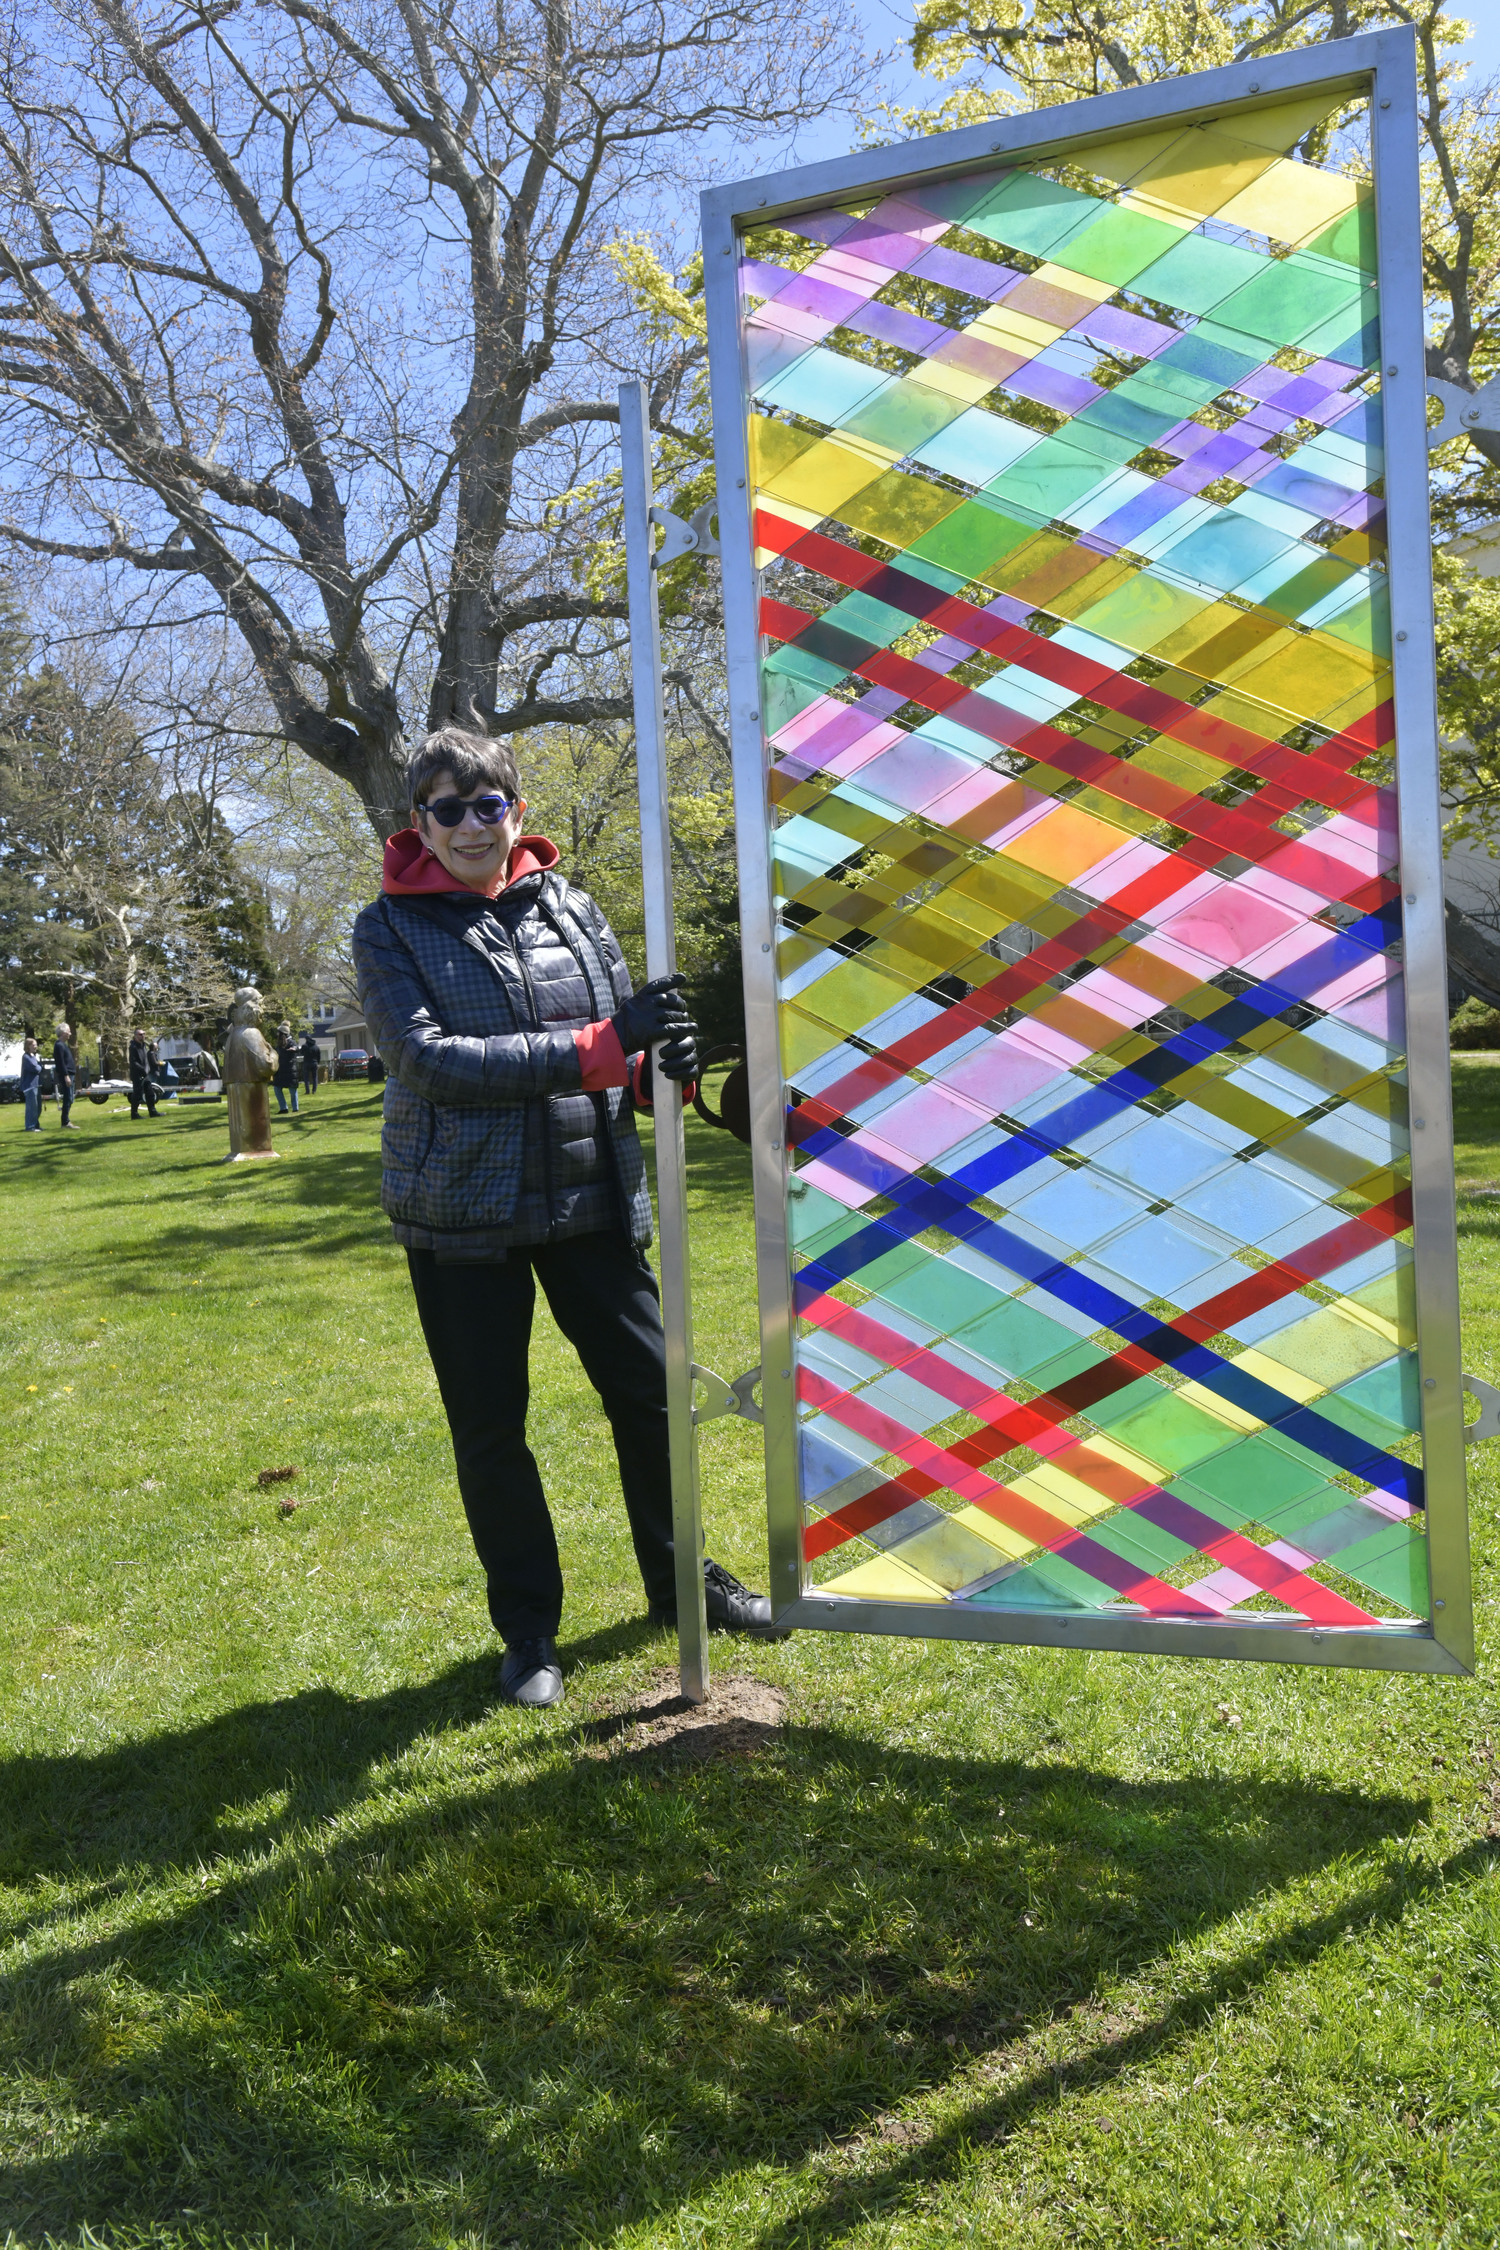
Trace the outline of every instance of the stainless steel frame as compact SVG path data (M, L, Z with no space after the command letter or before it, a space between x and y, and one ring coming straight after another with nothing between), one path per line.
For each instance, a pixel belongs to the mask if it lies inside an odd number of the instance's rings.
M665 1335L681 1689L685 1699L705 1702L709 1688L697 1438L693 1410L693 1357L683 1107L680 1088L658 1072L654 1084L654 1130L662 1307ZM677 969L658 598L652 558L652 481L648 394L643 382L626 382L619 389L624 515L648 978L671 974Z
M1415 35L1403 27L1157 84L712 189L701 200L728 664L753 1124L757 1265L762 1335L771 1589L780 1625L1435 1672L1464 1672L1473 1666L1459 1332L1427 486ZM803 1588L783 1086L777 1034L769 813L759 691L758 578L753 562L737 263L738 232L784 215L968 171L992 159L1061 155L1083 138L1196 122L1311 89L1371 93L1387 425L1387 482L1412 1104L1417 1297L1433 1610L1430 1626L1340 1630L1236 1620L1232 1626L988 1613L820 1596Z

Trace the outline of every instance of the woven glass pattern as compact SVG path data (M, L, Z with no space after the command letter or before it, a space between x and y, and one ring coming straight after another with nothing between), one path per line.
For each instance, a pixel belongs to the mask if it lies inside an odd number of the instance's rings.
M1373 226L1368 190L1295 154L1331 104L1325 94L1207 125L1157 130L785 222L746 237L741 271L780 927L778 1006L790 1115L805 1558L819 1591L910 1602L1375 1628L1428 1612L1411 1267L1394 795L1375 780L1390 734Z

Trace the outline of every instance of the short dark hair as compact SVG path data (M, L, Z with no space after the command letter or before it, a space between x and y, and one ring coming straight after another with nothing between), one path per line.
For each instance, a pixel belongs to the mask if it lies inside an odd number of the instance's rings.
M410 801L415 809L426 801L426 792L433 778L444 770L451 773L461 796L488 785L515 799L520 793L520 776L509 742L487 737L451 724L429 733L407 762L407 782Z

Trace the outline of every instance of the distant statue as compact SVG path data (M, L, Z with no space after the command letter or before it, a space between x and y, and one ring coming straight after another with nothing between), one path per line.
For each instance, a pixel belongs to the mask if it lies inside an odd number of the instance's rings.
M223 1082L227 1098L230 1141L229 1161L274 1157L279 1154L271 1145L267 1090L275 1070L275 1054L257 1027L262 998L254 987L245 987L235 991L223 1064Z

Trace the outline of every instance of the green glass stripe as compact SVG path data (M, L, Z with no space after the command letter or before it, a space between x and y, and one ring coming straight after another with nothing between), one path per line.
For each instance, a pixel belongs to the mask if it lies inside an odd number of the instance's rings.
M883 391L876 400L844 420L840 426L847 434L906 456L915 451L969 409L970 402L904 379Z
M1107 467L1094 453L1084 453L1061 436L1054 436L1031 450L985 489L1002 501L1013 501L1034 512L1045 522L1066 517L1073 504L1101 483Z
M1191 313L1206 314L1259 275L1265 261L1255 253L1199 235L1186 237L1163 257L1134 277L1133 289L1151 300Z
M1359 297L1358 283L1347 271L1314 263L1295 254L1285 260L1263 260L1261 272L1216 305L1225 323L1276 346L1293 344L1341 316L1351 315Z
M1154 1576L1174 1567L1199 1550L1129 1509L1124 1509L1100 1523L1089 1523L1088 1536L1126 1561Z
M1039 527L1035 521L1007 513L981 499L965 503L939 523L908 551L910 558L937 562L961 573L958 584L964 585L1031 538Z
M1101 428L1131 442L1134 451L1146 447L1186 417L1197 400L1167 398L1159 391L1136 384L1133 378L1088 404L1068 426L1075 431L1086 427Z
M873 646L887 646L911 628L912 620L909 615L863 593L857 591L847 595L825 611L819 621L823 626L856 634Z
M838 685L849 670L849 664L824 659L799 644L783 644L767 657L763 669L767 675L782 675L826 689Z
M1259 605L1276 615L1295 620L1356 574L1354 567L1330 556L1322 556L1314 560L1273 591L1259 594Z
M1130 283L1140 271L1173 248L1187 230L1137 210L1109 207L1078 230L1056 244L1052 252L1053 262L1073 272L1123 287Z
M1081 629L1143 652L1157 645L1179 626L1186 623L1205 606L1206 597L1172 585L1143 570L1080 614L1076 621Z
M1374 274L1377 257L1373 198L1362 198L1358 204L1304 246L1307 251L1350 266L1364 273Z
M1009 1609L1052 1611L1100 1608L1115 1598L1114 1591L1057 1556L1047 1555L970 1598L976 1606Z
M1159 1469L1178 1473L1220 1449L1224 1435L1224 1423L1146 1377L1088 1408L1087 1416Z
M971 216L967 222L971 230L1025 252L1045 257L1059 240L1075 231L1084 220L1109 208L1095 199L1032 173L1016 172L993 194L984 210Z
M1086 409L1067 422L1065 433L1059 431L1056 442L1068 443L1077 453L1090 455L1110 467L1123 467L1140 449L1139 442L1127 435L1085 418L1090 410ZM1001 480L997 477L984 490L994 490Z
M1330 1566L1418 1615L1427 1616L1430 1606L1427 1541L1416 1522L1409 1522L1391 1531L1378 1533L1370 1539L1329 1557Z
M1318 628L1333 638L1381 657L1389 657L1391 650L1388 589L1383 584Z
M1324 1468L1308 1453L1260 1433L1249 1435L1194 1464L1190 1476L1174 1481L1170 1489L1190 1504L1201 1507L1232 1528L1264 1519L1264 1514L1327 1488Z
M827 691L826 686L812 684L763 667L762 684L763 723L767 732L774 735L798 716Z
M1168 369L1210 382L1214 389L1209 395L1231 388L1263 362L1262 355L1212 341L1201 325L1184 335L1152 359L1146 372L1154 379L1165 384Z

